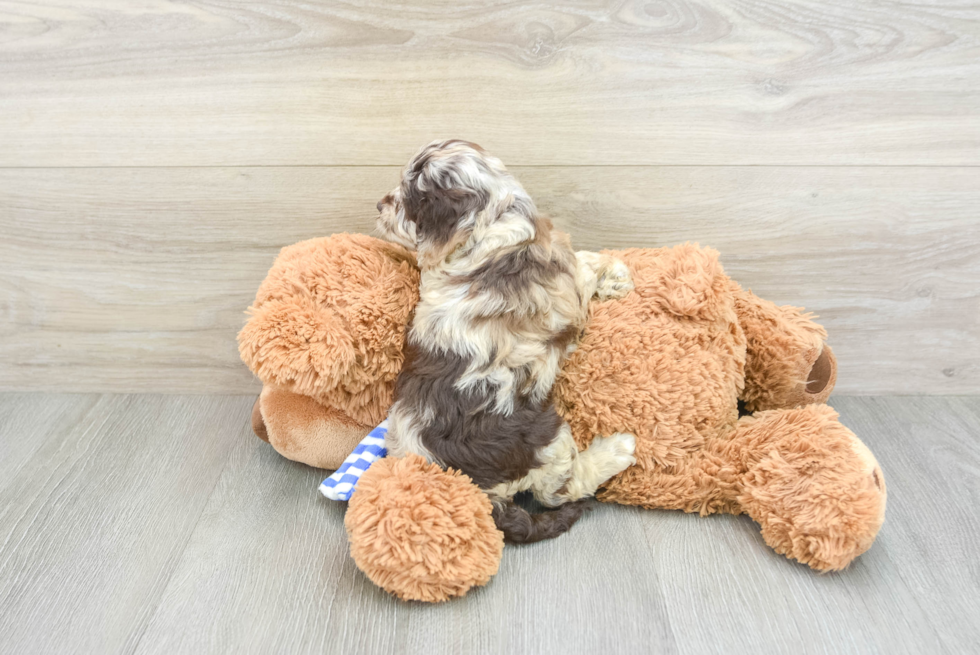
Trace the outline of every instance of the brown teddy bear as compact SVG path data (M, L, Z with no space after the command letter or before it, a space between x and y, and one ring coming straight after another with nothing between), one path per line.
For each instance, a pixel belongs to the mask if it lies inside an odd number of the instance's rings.
M565 363L554 394L559 413L569 422L580 449L594 436L629 431L637 436L636 464L608 482L596 496L602 501L689 512L747 514L760 524L765 541L778 552L821 571L840 570L871 546L884 518L886 492L883 474L872 454L825 403L836 380L836 362L823 329L798 308L777 306L746 291L724 274L716 251L689 244L668 248L613 251L631 270L636 290L622 300L594 304L577 349ZM419 274L411 252L368 236L342 234L285 247L260 287L239 341L241 358L265 384L251 419L255 432L285 457L321 468L337 468L361 438L385 418L403 359L402 344L418 295ZM504 541L492 522L490 500L465 476L413 457L380 459L361 477L345 518L355 562L375 583L403 598L439 602L486 583L496 571Z

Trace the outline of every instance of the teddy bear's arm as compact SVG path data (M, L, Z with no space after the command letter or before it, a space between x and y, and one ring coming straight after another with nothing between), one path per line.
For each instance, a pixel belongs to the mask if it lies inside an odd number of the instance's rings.
M775 305L734 284L735 308L747 342L744 389L740 397L749 412L793 407L825 402L833 389L836 379L836 360L830 347L826 345L827 331L813 320L813 316L796 307Z

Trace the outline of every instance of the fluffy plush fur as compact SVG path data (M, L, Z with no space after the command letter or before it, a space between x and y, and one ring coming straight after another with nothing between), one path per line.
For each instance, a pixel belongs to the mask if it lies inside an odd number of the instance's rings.
M334 239L312 239L283 248L248 311L250 318L238 336L240 358L266 383L277 388L279 402L290 402L288 393L309 397L325 407L338 410L357 424L374 427L384 418L393 400L394 382L404 363L403 346L408 320L418 299L419 273L414 255L402 248L364 235L343 235ZM329 465L329 461L295 458L315 466Z
M829 349L824 347L827 336L826 330L812 320L814 316L792 306L780 307L750 294L738 292L735 296L736 310L747 337L747 347L752 356L747 360L745 393L741 394L747 411L756 411L776 407L792 407L807 403L814 395L826 398L836 382L836 369ZM782 328L777 333L766 329L766 323L772 321L774 316ZM788 353L800 353L798 357L787 357Z
M497 571L504 543L502 534L494 528L489 498L474 486L468 477L457 472L446 471L416 455L403 458L384 458L375 463L358 484L357 491L351 498L345 520L351 544L351 554L357 564L372 581L404 599L437 602L461 595L472 587L486 584Z
M764 538L775 550L821 571L842 569L871 545L883 521L887 495L884 475L869 450L823 404L833 389L837 366L821 327L799 309L776 306L739 287L725 275L713 250L686 245L669 248L613 252L630 267L636 292L617 302L591 303L585 332L576 351L564 364L553 393L558 408L580 446L590 444L591 435L627 430L637 435L637 463L602 487L599 500L699 513L747 513L760 524ZM253 314L240 336L242 356L273 393L263 393L255 420L272 445L280 449L282 425L289 424L291 448L280 453L317 466L335 468L343 458L308 461L301 455L330 450L316 445L323 439L336 444L349 437L349 421L337 421L337 410L360 425L360 437L385 417L387 405L369 398L391 399L395 375L402 365L404 328L417 300L418 272L407 252L386 242L355 235L337 235L285 248L255 301ZM431 568L405 566L441 549L430 550L424 531L403 542L404 533L379 530L351 531L352 549L358 552L358 563L389 591L411 598L434 599L426 589L442 580L438 556L427 559ZM451 585L481 584L493 569L482 558L494 559L492 549L477 558L448 560L444 575ZM433 544L464 544L475 538L473 529L449 522L433 536ZM364 496L355 518L377 522L390 509L383 496ZM415 516L452 509L422 500ZM372 466L361 482L399 474ZM374 561L387 562L396 573L375 576ZM289 411L295 396L308 401L301 414ZM478 532L500 539L488 517ZM329 353L356 353L335 363ZM423 488L424 471L408 477ZM756 414L739 417L738 402ZM264 421L274 413L296 419ZM304 416L317 428L304 431Z
M632 288L627 268L612 256L573 252L567 236L554 231L549 220L539 216L530 197L500 161L473 144L453 139L427 145L406 165L400 185L379 203L378 229L386 238L417 251L421 270L420 297L408 334L406 363L396 382L396 400L390 411L388 449L395 456L414 454L465 473L488 493L495 506L494 519L509 540L527 542L554 537L568 529L581 513L581 506L569 503L593 495L598 486L633 463L634 436L625 432L609 433L578 454L568 426L557 415L551 393L560 366L584 328L589 300L595 295L605 299L625 296ZM512 503L513 494L529 488L542 503L560 509L533 517Z
M840 570L871 545L884 519L886 492L880 467L864 444L837 420L837 414L824 405L836 378L836 363L822 327L795 307L778 307L741 288L724 274L716 252L688 244L672 248L616 252L632 271L636 292L615 303L592 305L588 329L559 379L555 393L560 413L568 420L580 448L597 432L632 430L637 436L636 465L610 481L597 496L604 501L709 514L747 513L762 526L764 539L776 550L820 570ZM738 401L758 413L739 418Z

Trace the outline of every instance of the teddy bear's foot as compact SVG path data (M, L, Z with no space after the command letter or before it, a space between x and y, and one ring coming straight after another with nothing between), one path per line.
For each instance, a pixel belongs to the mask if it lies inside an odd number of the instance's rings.
M785 409L826 402L836 382L837 362L832 350L826 343L827 334L823 327L813 321L813 316L796 307L775 305L735 285L736 310L746 338L745 383L741 398L749 412L775 409Z
M803 390L809 397L816 398L821 397L829 385L830 387L836 379L837 362L832 350L829 346L825 345L819 355L810 368Z
M741 508L760 524L765 541L776 551L820 571L841 570L871 546L883 522L887 495L882 471L869 449L849 430L838 421L836 412L825 405L810 405L792 410L774 410L741 419L732 446L740 450L747 467L741 482L738 501Z
M504 536L495 526L489 497L474 484L469 477L451 469L445 470L417 455L409 455L404 458L388 457L380 459L364 473L349 503L345 519L351 554L357 566L377 585L405 600L440 602L463 595L472 587L485 585L498 570L504 544Z

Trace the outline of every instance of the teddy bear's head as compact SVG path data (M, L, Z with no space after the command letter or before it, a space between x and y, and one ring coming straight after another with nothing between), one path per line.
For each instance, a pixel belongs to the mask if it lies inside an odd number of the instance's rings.
M242 359L264 383L299 394L339 411L362 425L373 427L383 420L392 401L395 379L402 366L405 330L418 299L419 274L413 254L401 247L365 235L343 234L314 239L283 248L249 308L250 319L237 337Z

